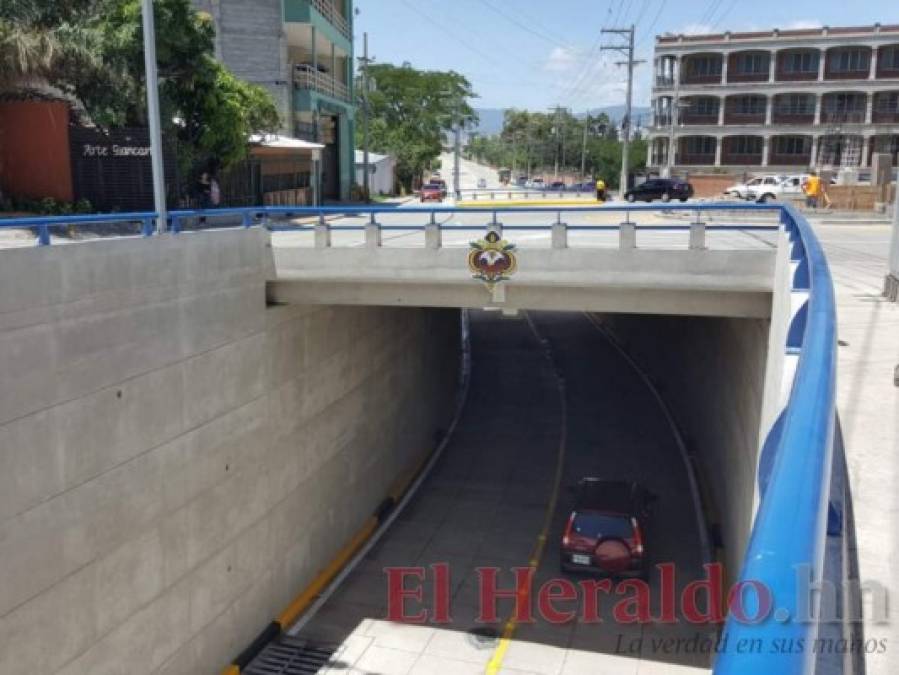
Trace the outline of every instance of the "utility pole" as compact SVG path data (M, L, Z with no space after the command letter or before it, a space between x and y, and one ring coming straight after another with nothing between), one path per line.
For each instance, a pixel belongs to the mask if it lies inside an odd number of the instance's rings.
M555 109L556 119L554 128L555 144L554 178L558 178L559 166L559 159L561 139L561 116L562 108L558 104Z
M633 23L628 29L602 29L601 33L618 35L627 38L627 44L602 45L600 50L613 50L625 54L627 61L616 62L616 65L627 65L628 74L625 115L622 124L623 145L622 143L622 169L620 183L620 188L622 195L627 189L627 183L629 171L629 148L632 107L633 71L635 66L646 61L634 59L634 41L635 27Z
M363 81L362 86L363 120L363 190L364 200L366 204L370 203L370 166L369 143L369 120L370 116L369 103L369 98L370 88L368 76L368 67L371 61L368 51L368 35L366 31L364 34L364 48L363 57L359 59L361 64L362 77Z
M591 122L589 115L584 120L583 141L582 146L581 169L580 173L582 181L585 176L586 166L586 152L587 148L588 132Z
M156 233L164 233L167 228L167 212L165 186L158 85L155 27L153 0L142 0L142 20L144 44L145 69L148 121L151 149L152 178L155 210L157 214Z
M454 139L454 164L453 175L455 199L458 201L461 196L460 191L461 187L460 182L460 160L461 138L462 124L461 120L458 116L455 120Z

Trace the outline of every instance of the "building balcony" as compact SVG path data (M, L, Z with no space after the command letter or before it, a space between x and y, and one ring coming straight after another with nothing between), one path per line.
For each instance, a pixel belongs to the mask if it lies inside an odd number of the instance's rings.
M724 122L727 125L749 125L764 124L766 120L766 116L765 112L753 113L746 113L730 111L725 111Z
M330 74L315 70L311 67L306 65L296 65L294 69L294 85L296 89L314 91L345 102L351 102L351 93L348 85L338 80Z
M670 76L656 76L655 81L655 86L659 88L673 87L675 83L674 78Z
M761 166L763 158L761 154L749 154L723 153L721 163L725 165L759 166Z
M718 123L719 116L718 112L710 113L698 113L682 112L678 120L681 125L688 126L700 126L717 125Z
M772 122L775 124L785 124L808 125L814 124L814 111L806 112L779 111L775 109L772 114Z
M728 71L727 80L727 84L737 83L767 82L769 79L769 72L736 72Z
M828 111L824 110L821 115L821 122L827 124L860 123L865 123L866 112L862 110L836 111Z
M899 124L899 110L891 109L884 109L882 110L874 109L872 115L872 123L888 123Z
M863 69L840 71L826 70L824 74L824 79L829 81L834 80L865 80L869 79L870 73L870 67L866 67Z
M341 14L332 0L310 0L312 7L330 23L337 28L340 33L348 39L352 39L352 34L350 25L346 17Z
M899 68L891 67L884 67L878 66L875 77L878 79L899 79Z
M715 153L678 153L675 163L679 165L715 165Z
M704 75L690 74L684 74L681 80L681 84L686 85L721 84L722 82L722 76L720 72L716 74L708 74Z
M775 74L775 81L780 82L816 81L818 78L818 71L816 67L814 71L792 71L778 70Z
M797 154L780 154L772 152L769 158L769 165L776 166L803 166L807 167L812 164L811 153L809 152Z

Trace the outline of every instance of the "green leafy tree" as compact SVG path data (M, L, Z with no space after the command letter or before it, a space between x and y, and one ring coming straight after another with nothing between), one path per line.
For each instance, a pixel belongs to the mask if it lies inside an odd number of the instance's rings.
M80 101L92 121L100 127L147 126L141 0L14 0L0 12L0 65L18 59L14 78L38 76ZM196 12L188 0L154 0L154 13L163 133L180 141L184 166L213 160L225 167L245 157L248 136L254 133L272 131L279 127L278 112L266 89L239 80L214 58L214 26L210 16Z
M373 151L392 154L397 160L397 179L407 191L412 189L417 178L437 160L442 149L444 133L451 129L455 121L470 122L477 118L467 101L475 96L467 79L456 72L428 71L417 70L406 63L402 66L378 64L369 67L368 77L376 83L375 90L367 93L370 118L369 144ZM362 125L357 123L357 146L362 144ZM367 96L360 89L358 96Z

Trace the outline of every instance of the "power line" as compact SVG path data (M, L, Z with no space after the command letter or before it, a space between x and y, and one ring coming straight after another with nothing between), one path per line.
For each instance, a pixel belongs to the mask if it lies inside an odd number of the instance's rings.
M734 8L737 3L737 0L731 0L730 4L726 7L713 26L713 28L717 28L717 27L724 19L728 17L730 13Z
M656 25L666 5L667 0L661 0L658 10L649 28L644 32L644 36L639 42L637 46L642 46L649 39L653 38L652 32Z
M505 18L509 21L523 30L543 40L568 50L568 46L564 42L535 29L514 15L506 12L496 6L489 0L481 0L479 1L494 12Z

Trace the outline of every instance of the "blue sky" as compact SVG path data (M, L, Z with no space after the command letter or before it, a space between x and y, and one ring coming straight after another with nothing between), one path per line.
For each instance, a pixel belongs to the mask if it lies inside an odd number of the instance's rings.
M621 55L598 50L600 28L637 24L637 56L651 62L637 68L634 104L648 105L649 99L653 35L665 32L706 32L710 30L749 30L796 27L885 24L899 23L898 0L444 0L356 0L356 54L362 55L362 32L369 32L370 51L377 61L399 64L407 60L417 68L455 70L469 77L480 97L475 106L485 108L517 107L538 110L561 104L577 111L622 103L625 97L625 69L614 65Z

